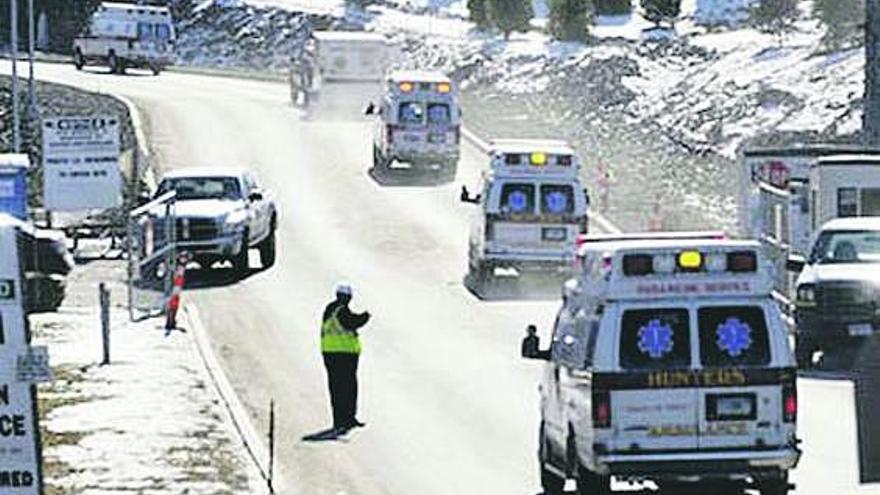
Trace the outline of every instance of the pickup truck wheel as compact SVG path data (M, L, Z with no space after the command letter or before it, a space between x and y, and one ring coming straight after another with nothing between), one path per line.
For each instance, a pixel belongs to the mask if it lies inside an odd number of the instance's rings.
M275 264L276 258L276 238L275 229L273 228L267 238L262 241L259 247L260 259L264 269L270 268Z
M116 52L111 52L108 56L108 63L109 69L112 74L122 74L123 72L121 62L115 53Z
M795 354L798 368L803 369L808 369L813 367L813 355L817 349L815 342L812 339L800 336L796 339L795 346Z
M243 277L248 274L250 268L249 265L249 234L247 230L245 230L242 235L242 246L240 251L232 260L233 268L237 275Z
M611 493L610 486L610 476L597 474L582 466L579 466L577 477L577 495L607 495Z
M77 48L74 54L74 65L77 70L82 70L85 64L85 60L81 50Z

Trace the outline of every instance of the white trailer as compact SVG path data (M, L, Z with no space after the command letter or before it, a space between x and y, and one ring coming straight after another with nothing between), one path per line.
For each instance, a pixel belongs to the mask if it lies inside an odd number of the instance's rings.
M175 56L174 52L175 34L172 18L168 8L125 3L105 2L94 12L84 33L73 40L73 61L78 70L91 63L107 65L112 73L124 73L125 69L131 67L147 68L158 74L165 68L173 64Z

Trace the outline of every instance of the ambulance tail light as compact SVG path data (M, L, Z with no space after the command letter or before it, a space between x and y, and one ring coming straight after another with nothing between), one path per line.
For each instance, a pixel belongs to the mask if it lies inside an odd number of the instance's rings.
M560 155L556 157L556 165L559 166L567 167L572 166L573 160L572 161L572 156L568 155Z
M783 384L782 392L783 406L783 419L785 423L795 423L797 418L798 406L796 383L791 379Z
M592 417L594 428L611 428L611 395L609 390L594 390L592 396Z

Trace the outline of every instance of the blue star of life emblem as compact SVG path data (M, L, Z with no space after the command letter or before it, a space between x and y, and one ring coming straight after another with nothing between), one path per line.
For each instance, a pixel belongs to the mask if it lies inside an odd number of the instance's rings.
M662 324L659 319L653 319L648 322L648 324L640 328L638 335L639 336L638 347L641 352L648 355L653 359L659 359L672 351L674 345L673 336L673 332L670 326Z
M716 331L717 338L716 343L720 349L732 357L738 357L752 346L751 329L748 324L735 317L729 317L726 321L719 325Z
M557 191L551 193L546 197L545 202L547 208L550 212L555 213L560 213L564 212L567 207L568 199L565 194Z
M508 200L508 205L512 211L517 212L521 212L527 209L528 203L528 198L526 194L520 191L515 191L509 195Z

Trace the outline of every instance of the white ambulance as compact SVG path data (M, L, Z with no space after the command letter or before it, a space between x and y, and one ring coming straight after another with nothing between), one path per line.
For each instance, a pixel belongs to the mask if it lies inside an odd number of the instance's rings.
M461 114L455 84L440 72L416 71L393 71L386 78L384 96L379 104L370 103L365 113L377 116L376 120L373 145L373 168L376 173L388 173L395 162L407 163L413 169L437 171L450 177L455 175L460 154L460 138Z
M126 3L102 2L92 16L84 33L73 40L73 60L75 67L79 70L89 63L107 64L111 73L123 74L128 67L147 68L157 75L165 68L173 64L175 59L175 34L172 17L168 8Z
M796 434L797 403L795 362L778 306L771 297L773 283L772 264L762 256L758 241L666 239L588 241L581 247L582 273L567 283L563 306L557 317L549 350L541 350L534 332L523 343L523 357L547 360L540 389L541 411L539 459L545 495L561 494L566 478L576 479L580 494L608 493L612 477L625 481L651 480L665 490L701 488L701 493L740 493L748 486L765 495L782 495L789 491L788 472L796 466L800 456Z
M589 198L580 177L580 162L572 148L562 140L504 139L492 141L489 153L491 169L483 174L480 192L473 197L465 187L462 191L461 201L478 204L480 209L473 217L469 246L469 280L477 288L491 282L497 268L514 269L521 275L537 272L566 275L571 273L575 258L576 241L579 235L587 232Z

